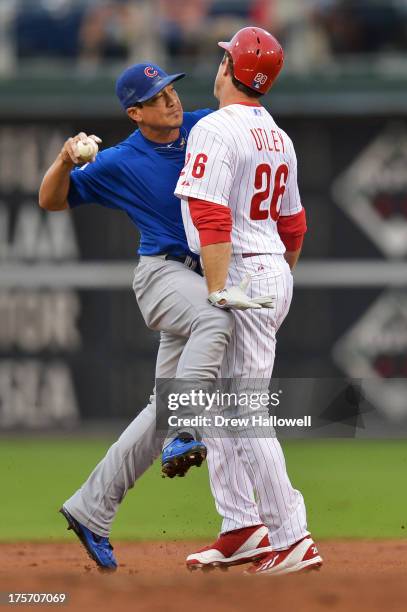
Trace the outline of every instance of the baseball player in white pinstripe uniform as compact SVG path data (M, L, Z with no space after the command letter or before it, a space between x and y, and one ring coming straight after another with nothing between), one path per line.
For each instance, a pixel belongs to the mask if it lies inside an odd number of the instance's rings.
M293 282L291 271L299 256L306 224L297 184L297 161L292 141L260 103L259 98L268 91L280 72L283 62L283 52L277 40L269 33L259 28L249 27L238 32L229 43L219 43L226 51L215 80L215 95L221 104L218 111L200 120L191 131L187 147L186 162L175 191L182 201L183 218L190 249L201 255L208 289L208 299L216 307L227 308L229 299L236 299L236 286L243 277L251 277L247 291L251 299L266 295L275 295L275 309L258 308L246 312L232 311L235 319L235 333L227 349L221 372L222 378L238 381L253 381L257 391L267 389L272 374L275 355L276 333L288 312L292 298ZM293 488L287 473L281 446L272 432L260 437L245 429L233 438L233 454L243 459L257 498L260 518L268 528L273 551L250 568L249 573L283 573L321 567L322 560L307 528L305 505L301 493ZM215 544L189 556L186 563L192 568L220 562L232 552L236 553L237 535L232 532L222 534ZM212 477L212 486L216 486L216 478ZM225 491L225 503L230 503ZM227 287L233 287L233 296ZM212 444L209 436L205 443Z

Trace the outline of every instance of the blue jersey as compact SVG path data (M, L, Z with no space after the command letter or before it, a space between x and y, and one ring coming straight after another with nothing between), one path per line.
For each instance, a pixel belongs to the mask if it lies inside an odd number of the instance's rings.
M182 220L180 201L174 194L174 190L185 161L186 142L193 126L203 117L212 112L209 108L184 114L183 122L178 140L168 144L155 143L146 139L138 129L129 138L115 146L101 151L94 162L72 171L68 201L71 208L84 204L97 203L106 207L123 210L138 228L141 236L139 254L144 255L170 254L176 256L190 254Z

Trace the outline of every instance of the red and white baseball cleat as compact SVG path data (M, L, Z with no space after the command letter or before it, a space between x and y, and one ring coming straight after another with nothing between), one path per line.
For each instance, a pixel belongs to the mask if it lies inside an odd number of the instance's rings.
M245 574L268 575L274 574L274 575L298 572L304 570L319 569L322 565L323 561L314 542L309 535L297 542L287 549L283 550L274 551L248 569Z
M273 551L269 541L267 528L263 525L254 526L231 531L220 535L214 544L208 546L188 556L186 560L188 570L203 569L211 569L217 567L225 569L229 566L242 564L256 561L261 559Z

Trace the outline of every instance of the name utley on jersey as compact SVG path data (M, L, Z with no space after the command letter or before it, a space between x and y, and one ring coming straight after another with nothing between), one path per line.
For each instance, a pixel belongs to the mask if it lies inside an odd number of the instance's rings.
M253 253L265 253L282 254L286 251L278 232L277 223L279 216L287 216L299 213L302 208L297 182L297 162L292 140L276 124L273 118L264 107L256 105L233 104L223 108L200 120L191 130L186 153L186 164L179 178L175 193L181 200L183 220L190 249L196 253L200 252L199 234L194 226L189 212L188 197L194 198L230 207L233 221L232 246L234 254Z

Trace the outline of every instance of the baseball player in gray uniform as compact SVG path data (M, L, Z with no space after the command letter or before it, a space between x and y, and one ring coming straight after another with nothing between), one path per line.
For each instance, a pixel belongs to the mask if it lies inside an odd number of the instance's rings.
M186 143L192 126L210 111L184 113L172 83L184 75L168 75L157 65L146 63L134 66L124 72L117 81L117 94L126 113L139 128L123 142L96 155L99 138L82 133L68 140L43 179L39 196L40 206L46 210L59 211L93 203L125 211L141 232L140 260L136 269L133 286L139 306L148 327L161 332L156 371L156 379L216 380L224 353L232 334L233 320L230 311L215 307L208 302L205 282L200 271L199 258L189 250L182 221L179 201L173 194L176 182L184 164ZM206 445L197 439L195 429L175 432L166 440L156 434L156 398L153 392L148 404L121 435L79 490L63 504L61 511L93 560L103 569L115 571L117 564L109 539L112 522L124 495L159 455L164 442L163 469L168 476L184 475L191 465L200 465L206 454ZM222 554L226 564L251 561L270 551L267 530L261 523L246 465L223 460L229 453L230 440L211 441L208 461L211 487L216 496L216 505L223 518L222 535L229 541L234 538L235 548ZM230 309L260 308L261 304L248 298L242 290L237 287L227 290L223 302ZM270 297L266 297L264 306L270 307Z

